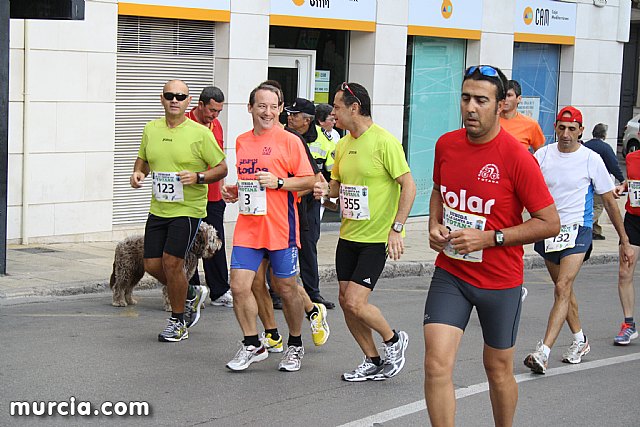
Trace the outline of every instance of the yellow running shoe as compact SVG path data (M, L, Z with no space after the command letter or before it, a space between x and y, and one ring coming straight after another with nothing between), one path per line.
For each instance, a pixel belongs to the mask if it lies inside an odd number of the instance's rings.
M313 341L316 346L321 346L326 343L330 334L329 326L326 320L326 308L323 304L317 303L312 304L317 308L318 312L311 315L310 320L310 325L312 336Z
M274 353L279 353L283 352L283 340L281 334L277 341L273 339L271 333L266 334L263 332L260 340L263 345L269 352Z

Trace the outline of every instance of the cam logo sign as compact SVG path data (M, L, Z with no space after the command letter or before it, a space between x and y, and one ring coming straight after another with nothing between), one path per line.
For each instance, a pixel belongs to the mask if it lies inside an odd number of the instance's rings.
M575 43L577 5L574 3L565 3L549 0L516 0L516 13L514 39L517 42L522 42L556 44L566 44L571 45Z
M481 30L483 11L483 0L409 0L409 16L408 35L440 37L479 40L481 35Z
M311 28L348 30L375 32L376 16L376 0L270 0L270 25Z

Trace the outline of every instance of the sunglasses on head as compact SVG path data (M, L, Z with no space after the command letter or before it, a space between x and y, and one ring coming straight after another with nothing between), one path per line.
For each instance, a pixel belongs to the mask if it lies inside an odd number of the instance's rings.
M344 91L346 91L345 90L349 92L351 96L353 96L360 105L362 105L362 103L358 97L357 97L353 91L349 86L347 82L343 82L341 85L341 90Z
M168 92L164 92L163 95L164 99L168 100L166 101L171 101L175 98L179 101L183 101L189 96L188 94L178 93Z
M501 78L497 70L491 66L484 65L472 66L467 69L464 76L470 76L478 71L483 75L487 77L492 77L497 79L503 94L505 93L505 89Z

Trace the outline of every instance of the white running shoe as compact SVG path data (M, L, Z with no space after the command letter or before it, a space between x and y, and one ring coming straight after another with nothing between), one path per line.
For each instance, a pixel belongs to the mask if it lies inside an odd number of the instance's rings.
M398 331L399 340L395 343L390 345L385 344L385 357L383 367L383 373L386 378L390 378L398 374L402 369L405 363L405 352L408 345L408 334L403 331Z
M260 347L242 345L234 357L226 366L228 368L234 371L238 371L245 370L252 363L262 361L268 357L268 352L265 347L261 345Z
M278 368L280 371L293 372L300 370L301 366L301 361L304 355L304 348L301 346L288 346L287 350L284 353L283 357L280 362Z
M233 297L231 291L232 290L229 290L226 292L218 298L214 300L211 300L211 305L216 306L222 306L230 308L233 308Z
M571 345L568 349L563 355L562 361L565 363L578 364L581 362L583 356L587 355L590 351L590 347L587 336L584 342L573 341Z

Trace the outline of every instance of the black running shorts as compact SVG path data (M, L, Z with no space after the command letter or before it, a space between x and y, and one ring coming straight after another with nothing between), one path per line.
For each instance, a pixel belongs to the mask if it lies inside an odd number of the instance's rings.
M472 309L476 308L483 334L485 344L496 349L508 349L515 345L521 310L521 285L514 288L495 290L478 288L460 279L441 268L436 267L432 279L425 305L424 316L424 324L436 323L454 326L464 331L468 323Z
M191 247L195 239L201 220L200 218L184 217L164 218L149 214L145 227L144 250L144 258L161 258L164 252L173 256L184 259L188 251Z
M337 246L335 262L338 281L352 281L372 290L383 271L387 256L386 243L362 243L339 239Z
M631 244L635 246L640 246L640 217L626 212L624 219L624 225L625 231L629 239Z

